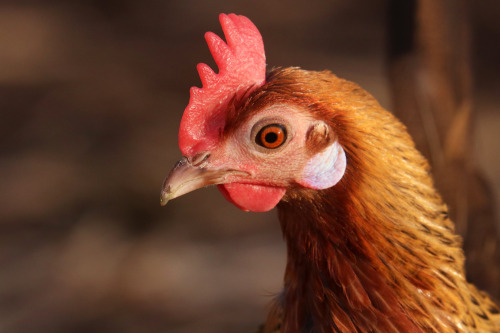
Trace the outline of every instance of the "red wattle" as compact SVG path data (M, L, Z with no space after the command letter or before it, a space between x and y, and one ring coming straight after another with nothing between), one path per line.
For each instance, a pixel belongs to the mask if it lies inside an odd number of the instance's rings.
M235 183L230 183L217 186L225 198L239 208L245 211L260 212L265 212L274 208L285 194L286 189L281 187Z

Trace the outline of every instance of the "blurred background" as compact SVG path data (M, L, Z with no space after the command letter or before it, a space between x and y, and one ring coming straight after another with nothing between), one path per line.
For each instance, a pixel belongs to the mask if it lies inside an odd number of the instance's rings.
M225 201L215 188L203 189L175 200L162 209L159 204L160 184L180 155L177 144L178 124L189 98L189 86L200 85L195 66L199 61L214 65L202 35L208 30L221 34L217 14L233 12L248 16L263 33L268 66L297 66L314 70L327 69L362 86L391 111L392 103L388 64L387 1L287 1L206 1L196 0L176 1L88 0L56 1L2 0L0 8L0 332L252 332L265 317L267 303L280 289L285 263L285 250L275 212L260 214L243 213ZM466 156L476 164L490 190L488 197L498 207L500 186L500 112L500 66L500 2L483 0L470 3L470 21L474 119L473 132L474 151ZM499 262L491 261L487 270L500 266Z

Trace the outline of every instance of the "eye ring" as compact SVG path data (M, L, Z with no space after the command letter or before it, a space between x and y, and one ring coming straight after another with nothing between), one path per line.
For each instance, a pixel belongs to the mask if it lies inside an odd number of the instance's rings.
M286 142L287 136L287 131L285 126L281 124L270 124L261 128L257 134L255 138L255 142L259 145L265 148L271 149L275 149L281 146Z

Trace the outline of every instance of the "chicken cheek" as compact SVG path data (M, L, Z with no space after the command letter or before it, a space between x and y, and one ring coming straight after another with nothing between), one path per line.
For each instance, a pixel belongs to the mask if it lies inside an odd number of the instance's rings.
M306 187L314 189L327 189L337 184L343 176L346 168L346 158L344 150L336 140L334 143L327 147L322 151L313 156L307 163L302 172L302 177L299 181L300 184Z

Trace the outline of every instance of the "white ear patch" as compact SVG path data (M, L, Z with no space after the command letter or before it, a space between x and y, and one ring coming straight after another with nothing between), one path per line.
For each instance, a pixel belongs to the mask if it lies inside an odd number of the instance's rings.
M302 179L298 182L303 186L314 189L326 189L331 187L338 183L343 176L346 168L346 157L343 149L338 142L335 142L319 153L313 156L307 163L302 172Z

